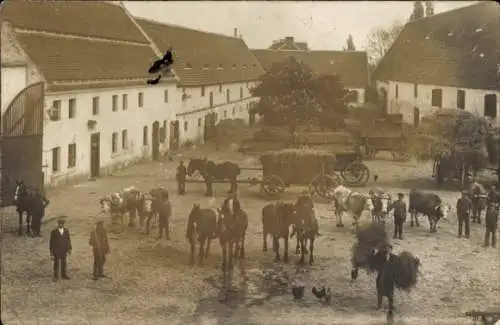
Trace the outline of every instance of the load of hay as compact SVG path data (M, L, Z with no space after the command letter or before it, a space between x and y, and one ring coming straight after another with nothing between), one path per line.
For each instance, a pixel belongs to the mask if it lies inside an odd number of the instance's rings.
M329 152L323 150L304 148L299 149L285 149L278 151L271 152L261 155L260 159L264 172L264 176L274 175L278 176L287 183L300 184L309 184L313 178L321 172L322 165L325 169L325 173L333 172L333 168L336 160L334 155Z
M351 260L354 267L360 268L370 272L376 271L376 265L373 264L373 251L381 245L389 243L389 238L384 225L379 223L371 223L364 225L360 225L356 235L357 241L352 248L352 255Z
M394 264L394 278L396 287L402 290L409 291L417 284L417 277L420 265L419 259L409 252L403 251L398 255L396 260Z

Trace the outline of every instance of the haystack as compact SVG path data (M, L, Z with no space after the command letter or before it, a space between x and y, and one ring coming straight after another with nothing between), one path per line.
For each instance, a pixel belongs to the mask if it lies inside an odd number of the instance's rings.
M394 266L395 268L394 272L395 278L394 277L396 287L402 290L409 291L416 286L418 273L420 262L414 255L406 251L404 251L399 254Z
M335 155L326 151L314 149L303 148L301 149L285 149L278 151L268 153L261 156L261 161L264 171L264 177L272 174L281 177L285 182L289 181L295 184L309 184L314 177L320 173L323 165L327 174L335 164Z
M364 269L370 272L375 271L374 266L370 263L375 249L381 245L389 243L389 238L384 225L377 223L372 223L364 225L360 225L356 235L357 237L357 241L352 248L352 265Z

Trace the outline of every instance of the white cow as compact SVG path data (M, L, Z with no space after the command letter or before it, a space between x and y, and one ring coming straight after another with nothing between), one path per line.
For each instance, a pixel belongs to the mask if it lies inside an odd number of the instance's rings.
M364 210L373 211L373 205L372 201L369 196L366 195L359 192L354 191L351 189L342 185L338 185L333 191L333 200L331 203L335 211L336 219L337 220L336 225L338 227L344 227L342 216L344 212L352 215L353 219L352 226L357 229L361 216Z

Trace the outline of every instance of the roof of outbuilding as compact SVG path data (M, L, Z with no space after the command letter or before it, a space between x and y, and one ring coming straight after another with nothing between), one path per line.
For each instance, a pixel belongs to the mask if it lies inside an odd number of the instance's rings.
M258 49L252 51L263 67L265 69L269 69L274 63L281 62L292 56L298 60L308 65L315 73L325 75L331 75L335 74L339 76L346 88L364 88L368 86L369 82L369 74L367 56L367 52L355 51L298 51L264 50Z
M179 84L183 86L194 86L257 80L263 71L258 62L242 39L223 35L190 29L183 27L164 24L141 18L135 18L145 32L162 51L171 46L173 47L174 61L173 65L176 73L180 79Z
M484 1L476 4L417 20L407 23L388 52L382 59L374 71L373 76L374 80L389 80L419 84L425 84L471 88L478 89L500 89L500 5L492 1Z
M104 2L74 1L7 1L2 10L2 19L8 22L16 39L31 60L44 77L49 91L58 91L93 88L102 88L146 84L146 80L151 77L147 71L150 63L158 58L148 40L123 7ZM165 76L164 81L169 79Z
M100 1L24 1L7 1L3 4L2 15L2 19L6 20L15 28L26 30L42 31L46 32L97 38L103 39L127 41L148 44L149 42L132 20L120 6Z

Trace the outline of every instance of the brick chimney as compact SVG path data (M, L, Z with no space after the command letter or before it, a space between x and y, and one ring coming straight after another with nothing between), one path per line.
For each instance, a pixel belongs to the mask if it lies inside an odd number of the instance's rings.
M294 44L294 37L285 37L285 43L288 44Z

